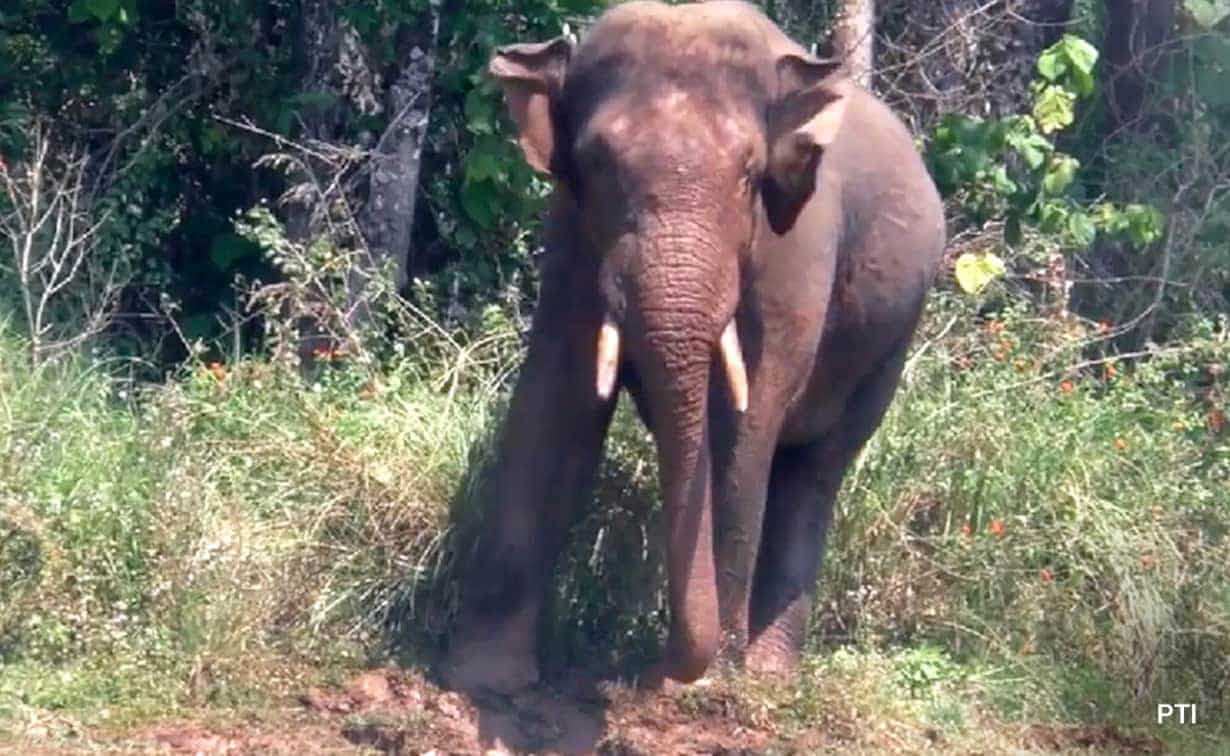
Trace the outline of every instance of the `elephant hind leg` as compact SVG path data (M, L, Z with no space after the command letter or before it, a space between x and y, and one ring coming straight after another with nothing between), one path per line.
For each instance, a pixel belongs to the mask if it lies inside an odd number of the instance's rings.
M824 438L808 445L779 450L774 457L753 589L746 666L756 674L793 675L797 670L835 499L846 470L882 420L895 394L909 345L904 344L893 351L855 390L834 430Z

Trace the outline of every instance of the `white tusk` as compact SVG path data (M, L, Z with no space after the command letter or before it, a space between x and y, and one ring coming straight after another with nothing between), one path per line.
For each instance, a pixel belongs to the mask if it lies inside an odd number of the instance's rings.
M741 351L734 319L732 318L725 328L720 338L720 348L732 402L736 411L743 412L747 411L749 394L746 370Z
M619 360L620 334L616 325L608 320L602 324L597 341L597 372L596 387L599 398L605 400L610 398L614 390Z

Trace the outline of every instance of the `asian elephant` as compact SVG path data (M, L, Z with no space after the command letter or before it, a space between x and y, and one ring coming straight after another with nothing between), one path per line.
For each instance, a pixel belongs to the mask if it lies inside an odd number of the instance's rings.
M670 622L663 658L640 679L650 685L700 679L719 653L756 671L790 675L798 663L833 502L845 470L885 415L942 254L946 235L941 201L907 130L886 106L843 74L840 63L811 56L750 3L724 0L682 5L635 1L605 11L577 46L566 38L497 50L488 69L501 86L526 161L555 182L528 354L516 383L500 444L479 545L462 581L461 611L444 668L445 679L464 689L516 690L537 680L536 631L555 561L595 474L618 391L626 387L654 438L660 470Z

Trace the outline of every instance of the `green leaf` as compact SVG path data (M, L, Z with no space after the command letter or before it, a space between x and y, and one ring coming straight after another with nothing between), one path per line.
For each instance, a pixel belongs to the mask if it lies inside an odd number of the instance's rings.
M111 18L115 14L119 7L119 0L85 0L86 8L90 14L100 21L106 21Z
M1064 51L1065 56L1075 70L1087 74L1091 74L1098 59L1099 54L1097 48L1082 38L1069 34L1065 34L1059 43Z
M461 192L461 204L467 215L482 228L486 229L491 227L497 216L497 196L495 188L487 181L465 183Z
M1037 63L1037 70L1047 81L1056 82L1067 71L1067 64L1064 58L1060 53L1057 44L1043 52L1039 57Z
M474 150L467 155L465 163L465 179L467 183L480 181L490 178L499 178L501 171L501 166L497 157L487 151L479 150Z
M1075 158L1065 154L1059 154L1054 156L1042 181L1043 190L1049 195L1054 196L1062 194L1074 180L1079 163Z
M477 134L494 134L495 110L491 97L478 88L474 88L467 93L464 103L464 113L468 130Z
M1064 88L1054 85L1046 85L1040 89L1036 95L1032 113L1039 128L1043 133L1050 133L1063 129L1072 123L1074 119L1074 111L1075 95Z
M93 16L88 7L88 0L76 0L68 7L68 19L70 23L77 24L89 21Z
M1230 15L1230 0L1184 0L1183 5L1194 22L1204 30L1212 30Z
M1044 137L1033 132L1025 133L1014 132L1009 134L1007 141L1010 147L1019 154L1030 170L1036 170L1042 167L1048 154L1053 150L1053 145Z
M1005 274L1006 269L1002 259L990 252L980 254L967 252L959 256L955 265L955 278L962 290L969 294L977 294L992 282Z
M1086 97L1093 93L1094 89L1094 80L1092 74L1081 70L1074 70L1072 78L1072 83L1078 95Z
M1092 244L1095 240L1097 231L1092 218L1086 212L1075 210L1068 215L1068 231L1076 245L1086 247Z
M1164 224L1164 218L1158 210L1150 205L1130 204L1124 208L1124 214L1127 219L1127 236L1136 245L1142 247L1149 245L1160 238Z

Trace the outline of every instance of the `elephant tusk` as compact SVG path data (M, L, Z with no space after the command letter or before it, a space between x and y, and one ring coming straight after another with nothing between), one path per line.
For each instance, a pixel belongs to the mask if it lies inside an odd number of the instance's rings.
M618 328L608 320L603 323L600 330L597 343L597 376L596 383L597 393L600 399L605 400L609 399L614 389L619 361L620 335Z
M732 402L737 412L744 412L748 409L749 393L746 370L741 351L734 319L732 318L725 328L720 338L720 348Z

